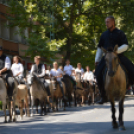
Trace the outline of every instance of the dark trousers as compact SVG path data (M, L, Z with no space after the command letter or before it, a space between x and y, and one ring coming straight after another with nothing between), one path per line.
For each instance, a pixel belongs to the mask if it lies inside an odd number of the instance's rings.
M52 95L50 93L49 85L45 80L44 78L39 78L39 79L43 84L47 92L48 96Z
M106 65L105 62L105 58L103 57L100 62L95 71L95 75L97 80L98 86L101 93L101 96L104 97L105 95L104 85L103 76L103 71ZM134 82L134 66L130 60L122 54L121 54L119 55L118 55L120 62L124 67L126 69L127 77L128 75L129 84L133 84Z
M8 87L7 92L8 97L9 96L13 96L14 82L11 71L9 69L6 73L2 74L2 76L6 82Z

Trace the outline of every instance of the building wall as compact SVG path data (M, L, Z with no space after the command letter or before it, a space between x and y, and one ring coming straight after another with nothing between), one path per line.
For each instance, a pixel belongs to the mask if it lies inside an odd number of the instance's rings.
M8 1L10 0L0 0L0 46L3 46L4 52L6 54L12 59L13 56L16 55L21 56L24 61L24 65L27 70L28 64L32 64L32 62L29 57L24 58L25 56L25 52L22 51L25 50L29 47L28 46L26 40L20 36L17 32L19 31L19 27L15 26L17 27L13 27L11 28L6 26L7 24L11 24L10 23L6 18L5 15L7 15L7 10L9 9L8 5ZM27 38L29 34L28 33L28 29L26 29L24 30L24 34ZM8 15L10 15L9 13Z

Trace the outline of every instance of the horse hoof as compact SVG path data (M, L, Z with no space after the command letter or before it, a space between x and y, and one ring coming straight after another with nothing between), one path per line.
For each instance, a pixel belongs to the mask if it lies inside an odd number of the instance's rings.
M117 129L119 127L117 123L114 123L113 126L114 129Z
M30 114L28 114L27 117L30 117Z
M16 119L13 119L13 122L16 122Z
M5 119L4 123L8 123L7 122Z
M7 121L10 123L13 121L10 119Z
M126 130L124 126L120 126L119 129L119 131L122 131Z

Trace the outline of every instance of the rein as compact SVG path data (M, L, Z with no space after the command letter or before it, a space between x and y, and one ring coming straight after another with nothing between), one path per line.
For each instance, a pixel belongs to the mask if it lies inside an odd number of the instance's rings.
M117 71L120 64L119 61L119 57L118 60L118 64L116 66L115 70L112 72L114 72L114 76ZM106 56L106 55L105 54L105 56ZM108 70L109 72L109 69Z

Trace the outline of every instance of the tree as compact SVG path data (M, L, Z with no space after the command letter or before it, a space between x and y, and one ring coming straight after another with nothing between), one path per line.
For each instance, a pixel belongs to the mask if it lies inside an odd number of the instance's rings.
M18 25L20 27L20 31L28 27L30 30L30 35L27 40L30 46L27 52L29 54L34 55L36 50L43 55L47 56L48 59L53 56L57 52L64 55L64 59L70 59L75 67L77 62L81 62L83 66L90 65L93 70L94 67L94 58L96 50L97 44L99 40L101 33L106 30L104 21L107 15L114 15L117 21L116 23L118 27L125 31L128 37L129 43L133 42L132 36L134 31L133 26L133 21L134 17L129 17L133 15L134 0L129 1L125 0L66 0L27 0L21 1L12 0L11 4L11 13L15 15L15 17L10 19L14 25ZM134 54L133 50L133 46L134 45L130 44L130 51L126 54L134 61L132 58ZM55 41L54 39L49 43L50 37L50 31L55 34ZM126 27L131 24L133 27ZM39 50L38 48L44 48ZM55 51L49 51L53 49ZM49 47L52 46L52 48ZM64 65L64 60L63 63Z

